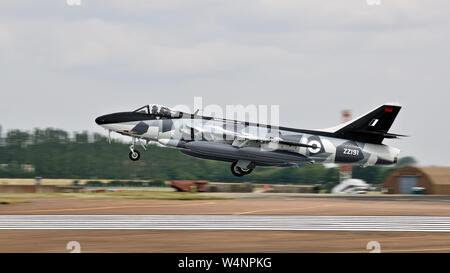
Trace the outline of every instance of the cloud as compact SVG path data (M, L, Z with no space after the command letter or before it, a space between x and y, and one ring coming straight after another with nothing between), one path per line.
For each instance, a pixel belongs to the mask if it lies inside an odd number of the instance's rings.
M90 19L74 22L35 22L25 21L15 24L6 31L0 32L4 40L8 38L9 43L4 42L0 45L2 50L11 52L9 61L16 61L34 63L53 67L53 69L79 69L96 67L103 69L113 69L118 66L123 73L152 73L176 75L181 74L193 74L219 72L261 65L271 65L279 63L291 62L299 58L298 54L289 52L283 49L266 45L251 45L218 39L206 40L191 44L184 44L180 41L166 42L164 37L166 33L155 30L140 28L135 28L131 25L115 23L110 23L96 19ZM46 28L47 32L35 31ZM9 37L9 33L13 33L13 37ZM3 25L4 30L9 28Z

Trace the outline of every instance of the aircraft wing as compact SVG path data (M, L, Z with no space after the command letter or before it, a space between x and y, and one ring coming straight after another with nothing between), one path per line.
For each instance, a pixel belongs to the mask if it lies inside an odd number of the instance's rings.
M235 146L243 147L250 142L269 143L275 143L284 145L288 145L298 147L312 148L314 149L318 147L315 145L310 145L298 142L292 139L288 138L283 138L282 136L266 137L255 136L255 135L248 133L240 133L225 129L219 126L206 126L202 127L192 126L188 126L189 130L192 129L194 130L194 134L202 133L205 138L213 140L216 139L223 139L224 134L229 140L235 140L233 144Z

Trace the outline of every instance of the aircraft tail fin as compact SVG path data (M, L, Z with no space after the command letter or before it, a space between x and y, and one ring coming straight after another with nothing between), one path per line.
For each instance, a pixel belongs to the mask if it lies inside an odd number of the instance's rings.
M339 126L328 129L336 136L334 137L349 139L357 141L379 144L386 138L396 138L406 135L393 134L388 132L398 114L401 109L401 105L392 103L387 103L377 108L362 116L345 123Z

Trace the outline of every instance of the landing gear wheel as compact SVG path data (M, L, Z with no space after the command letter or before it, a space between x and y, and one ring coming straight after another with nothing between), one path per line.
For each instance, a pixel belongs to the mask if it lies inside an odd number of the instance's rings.
M133 150L135 151L130 151L129 156L130 160L134 161L138 161L140 158L140 154L138 150Z
M237 166L237 162L233 162L231 165L231 171L233 174L234 175L238 177L242 177L242 176L250 174L253 170L254 169L248 169Z

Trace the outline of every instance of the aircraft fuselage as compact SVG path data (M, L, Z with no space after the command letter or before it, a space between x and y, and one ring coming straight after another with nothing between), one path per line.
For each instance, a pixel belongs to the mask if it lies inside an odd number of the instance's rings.
M188 155L200 158L232 162L242 170L251 170L256 166L277 166L281 167L298 166L310 163L336 163L355 164L363 166L395 164L399 155L400 150L383 144L362 142L358 140L334 137L334 133L323 131L307 130L272 126L239 121L212 118L178 112L171 112L161 115L154 113L148 108L148 113L138 112L123 112L102 116L96 119L96 123L108 130L132 137L134 141L130 151L135 152L134 145L135 140L142 140L147 143L167 147L175 148ZM129 157L133 160L131 152Z

